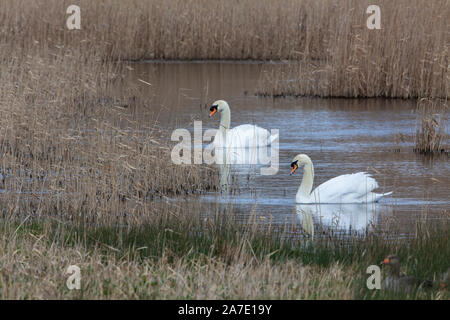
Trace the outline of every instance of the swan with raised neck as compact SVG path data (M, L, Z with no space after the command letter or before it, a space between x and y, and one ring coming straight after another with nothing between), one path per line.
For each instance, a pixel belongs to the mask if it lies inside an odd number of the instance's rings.
M304 166L304 174L296 196L296 202L308 204L315 203L331 204L342 203L369 203L376 202L384 196L391 194L393 192L383 193L374 193L373 190L378 188L378 184L374 178L369 174L365 172L359 172L351 174L344 174L331 179L323 183L313 190L314 174L314 168L311 159L305 154L299 154L292 159L291 168L292 166L291 175L300 167Z
M222 100L216 100L210 108L210 112L209 116L211 117L218 112L220 113L220 125L213 144L216 146L221 147L245 148L266 146L269 145L278 139L278 134L271 135L269 131L256 125L250 124L243 124L233 128L230 127L231 115L230 107L226 101Z
M230 124L231 112L229 106L227 102L223 100L216 100L212 105L210 109L210 111L211 111L209 116L212 117L217 111L221 114L219 131L220 130L226 130L230 129Z
M298 190L296 198L297 202L302 203L307 203L309 202L314 180L314 167L312 162L310 158L305 154L300 154L295 156L291 164L292 169L291 172L291 176L295 171L296 169L302 166L304 167L303 178Z

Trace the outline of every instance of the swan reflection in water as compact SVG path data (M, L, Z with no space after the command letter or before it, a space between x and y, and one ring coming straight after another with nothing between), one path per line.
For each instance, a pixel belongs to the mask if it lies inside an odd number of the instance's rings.
M211 144L206 147L209 154L212 154L214 163L218 166L219 172L221 192L228 192L231 182L231 175L233 174L234 179L241 180L250 175L258 175L258 170L261 175L269 175L276 174L279 166L278 153L278 141L275 141L272 145L268 146L254 147L248 147L244 148L240 147L219 147ZM245 183L245 181L241 181L240 182Z
M359 232L370 231L377 223L379 213L382 211L379 205L372 203L366 204L296 204L297 220L301 223L303 230L313 237L315 228L319 227L323 230L323 227L332 229L333 230Z

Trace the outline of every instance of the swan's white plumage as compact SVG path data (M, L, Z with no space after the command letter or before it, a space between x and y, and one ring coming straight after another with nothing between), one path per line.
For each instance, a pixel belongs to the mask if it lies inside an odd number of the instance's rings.
M256 125L244 124L231 129L226 130L224 135L219 129L216 135L213 144L218 147L231 148L252 148L270 145L279 137L276 135L270 135L269 131Z
M318 202L323 203L365 203L376 202L383 196L391 193L381 194L371 192L378 187L377 181L370 175L365 172L357 172L359 173L347 174L338 176L327 181L318 186L312 193L310 197L310 203L314 203Z
M221 120L219 129L215 136L213 144L214 147L229 148L233 148L237 149L242 148L251 148L267 146L274 142L278 137L278 135L271 135L269 131L256 125L252 125L248 124L240 125L234 128L230 128L230 122L231 114L229 106L227 102L223 100L219 100L213 103L213 106L217 106L217 112L221 113Z
M363 172L342 175L331 179L323 183L311 192L313 184L314 172L312 161L307 155L299 154L293 160L293 165L299 166L304 165L304 175L300 186L296 195L296 203L311 203L331 204L357 203L370 203L379 201L384 196L391 194L392 192L382 194L373 192L378 187L378 183L370 174Z

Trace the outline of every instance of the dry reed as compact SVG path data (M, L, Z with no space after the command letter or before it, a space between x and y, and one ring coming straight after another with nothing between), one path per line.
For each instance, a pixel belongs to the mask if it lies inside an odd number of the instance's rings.
M446 100L440 100L420 99L417 107L419 120L420 124L417 130L415 140L415 146L414 151L423 154L432 154L445 152L448 147L448 133L447 129L448 115L448 105Z
M431 4L425 1L378 1L381 11L381 30L369 30L366 26L367 16L364 11L372 1L315 1L306 12L306 45L301 51L301 62L267 65L261 77L258 93L267 95L280 96L286 95L332 97L376 97L399 98L434 97L446 98L449 94L450 82L449 45L450 41L449 26L450 7L447 1L435 1Z
M148 200L170 195L204 192L216 188L216 172L208 166L184 166L172 164L170 155L169 132L157 126L151 115L151 101L143 100L138 89L120 90L121 67L111 62L104 62L94 49L78 53L63 51L57 55L37 54L33 56L20 54L21 50L16 50L9 56L4 55L0 63L0 114L0 171L4 177L3 216L29 215L33 217L56 216L61 218L94 222L111 221L130 216L135 220L149 212L151 205Z
M14 2L1 2L0 7L0 17L3 26L2 37L6 45L21 46L27 51L35 48L52 49L58 47L69 48L77 51L89 47L96 47L103 57L134 60L145 59L282 59L290 57L302 46L303 37L299 37L299 25L305 18L305 10L312 1L283 0L275 2L269 0L255 1L228 1L190 0L186 1L172 0L153 0L149 1L135 0L120 1L116 0L98 1L81 0L77 2L81 9L81 30L71 31L66 30L66 8L73 2L54 0L42 0L34 1L21 0ZM13 42L19 38L21 43Z

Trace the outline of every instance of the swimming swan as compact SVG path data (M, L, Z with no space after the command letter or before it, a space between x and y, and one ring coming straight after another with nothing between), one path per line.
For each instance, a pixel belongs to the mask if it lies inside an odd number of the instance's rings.
M300 166L304 166L304 172L301 184L296 195L296 203L314 203L367 203L376 202L384 196L391 194L392 192L381 194L371 192L378 187L378 183L367 172L360 172L352 174L341 175L327 181L320 185L312 192L314 173L313 164L310 158L304 154L300 154L293 158L292 165L291 176Z
M278 138L278 134L270 135L268 130L254 125L246 124L238 126L232 129L230 127L230 109L228 103L222 99L214 102L210 109L210 118L217 112L221 113L220 126L213 143L214 147L235 148L243 148L268 146Z

